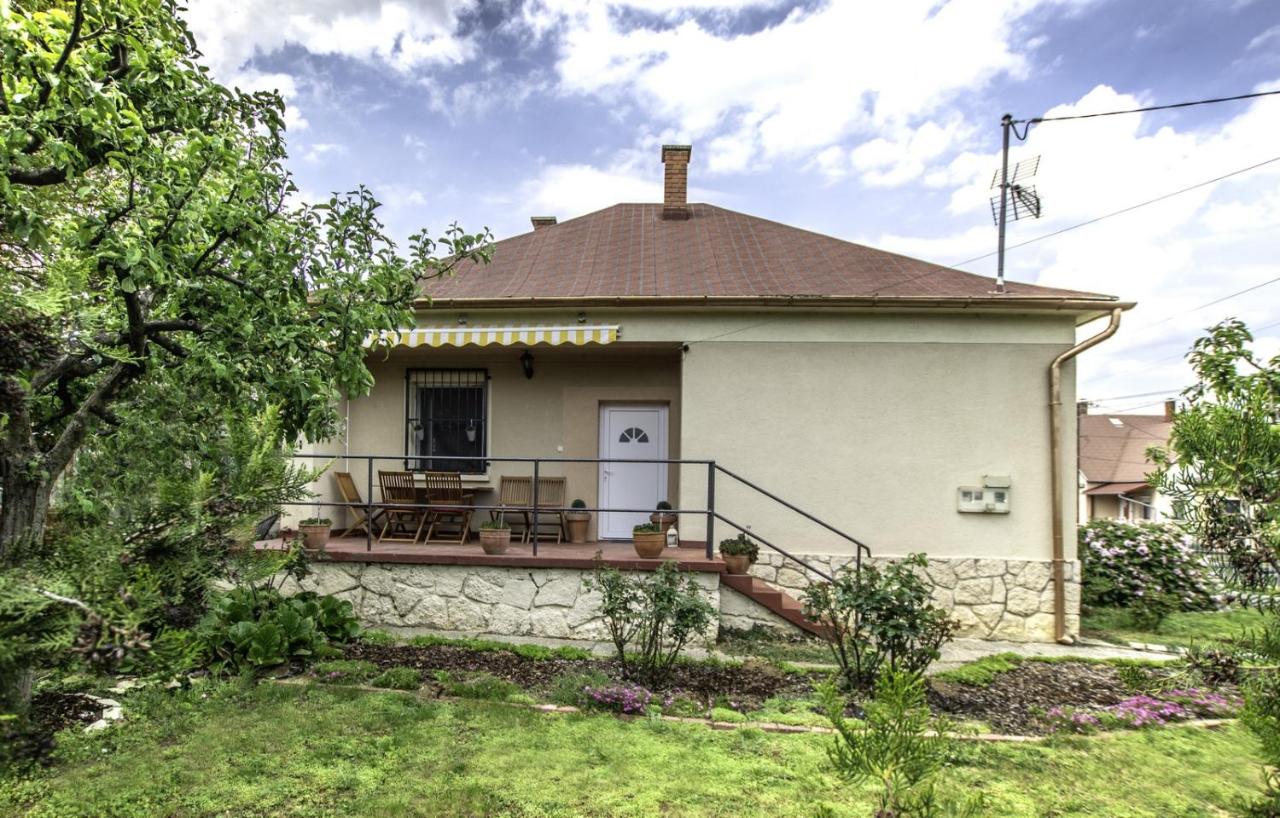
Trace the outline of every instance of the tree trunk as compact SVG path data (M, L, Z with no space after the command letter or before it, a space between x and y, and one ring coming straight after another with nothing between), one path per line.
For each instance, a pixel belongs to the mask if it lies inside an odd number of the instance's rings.
M0 713L24 715L29 711L35 674L33 667L25 663L7 666L0 666Z
M28 458L9 457L0 466L0 492L0 562L4 561L16 546L22 543L40 542L43 536L50 498L49 478L42 476L29 476Z

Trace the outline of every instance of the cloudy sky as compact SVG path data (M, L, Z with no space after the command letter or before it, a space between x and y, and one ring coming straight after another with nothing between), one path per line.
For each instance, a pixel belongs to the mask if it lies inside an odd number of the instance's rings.
M365 182L386 205L384 216L395 236L456 221L470 229L487 224L499 238L526 231L531 214L571 218L618 201L660 201L660 144L692 142L691 198L984 274L993 274L995 240L988 201L1004 111L1019 118L1113 110L1280 88L1280 5L1272 0L807 0L190 0L188 16L208 63L221 80L246 87L279 89L289 104L291 164L304 195L315 199ZM1180 358L1200 329L1230 315L1256 326L1263 355L1280 354L1280 281L1214 304L1220 298L1280 277L1280 160L1158 203L1010 251L1006 272L1013 279L1114 294L1139 303L1116 338L1081 359L1081 393L1106 410L1157 411L1149 406L1186 385L1190 373ZM1044 217L1011 225L1011 246L1280 156L1280 97L1170 111L1039 125L1014 149L1013 159L1043 157L1035 183L1044 201Z

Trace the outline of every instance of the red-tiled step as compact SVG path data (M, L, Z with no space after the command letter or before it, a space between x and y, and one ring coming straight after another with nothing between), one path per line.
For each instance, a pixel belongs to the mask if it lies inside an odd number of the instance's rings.
M722 583L746 596L792 624L804 630L817 635L822 635L824 629L806 618L803 614L801 603L787 593L772 586L759 578L749 575L739 575L724 573L719 577Z

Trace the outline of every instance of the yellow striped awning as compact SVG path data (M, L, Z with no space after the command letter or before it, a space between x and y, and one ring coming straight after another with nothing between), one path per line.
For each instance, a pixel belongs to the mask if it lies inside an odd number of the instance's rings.
M513 325L509 326L444 326L382 331L365 340L364 346L438 347L447 346L509 346L611 344L618 339L620 327L616 325L576 325L568 326Z

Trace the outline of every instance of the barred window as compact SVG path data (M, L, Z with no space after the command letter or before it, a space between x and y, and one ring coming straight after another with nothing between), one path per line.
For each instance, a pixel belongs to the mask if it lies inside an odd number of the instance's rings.
M406 372L406 454L426 458L406 461L406 469L482 473L486 471L486 461L459 459L467 457L484 457L487 451L487 369L411 369Z

